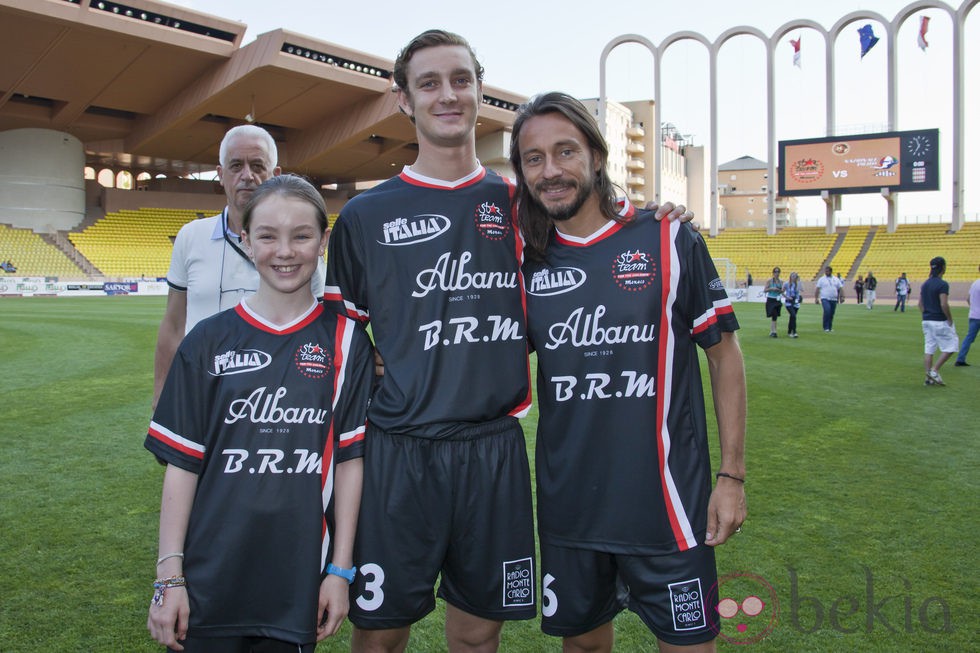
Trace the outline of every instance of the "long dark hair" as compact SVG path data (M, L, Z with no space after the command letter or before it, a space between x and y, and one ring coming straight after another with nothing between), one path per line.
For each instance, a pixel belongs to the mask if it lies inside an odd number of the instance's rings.
M595 191L598 195L601 213L608 219L623 222L617 207L617 191L607 172L608 147L590 111L575 98L560 92L549 92L535 96L518 108L512 132L510 151L510 161L516 177L517 187L517 211L518 221L526 242L525 252L528 256L539 260L543 259L551 231L552 222L531 199L522 167L520 148L520 133L526 121L533 117L556 112L568 120L584 135L590 148L598 160L595 182Z

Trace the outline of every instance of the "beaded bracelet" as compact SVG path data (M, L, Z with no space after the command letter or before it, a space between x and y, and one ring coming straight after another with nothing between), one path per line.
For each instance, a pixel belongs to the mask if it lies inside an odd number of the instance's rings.
M151 605L155 606L162 607L164 603L165 590L169 588L180 587L186 587L186 580L184 576L173 576L165 579L156 579L153 583L154 592L151 601Z

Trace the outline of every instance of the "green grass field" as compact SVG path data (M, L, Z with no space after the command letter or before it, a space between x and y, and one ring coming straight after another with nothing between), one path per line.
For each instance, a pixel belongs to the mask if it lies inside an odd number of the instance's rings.
M922 340L918 312L895 314L887 304L870 311L850 303L840 307L833 335L820 331L820 308L810 303L801 309L798 341L784 337L785 316L777 340L769 339L762 304L738 304L749 389L747 520L742 533L717 552L723 594L761 593L767 608L740 633L726 625L724 633L735 639L759 635L771 626L768 636L744 649L719 639L719 650L814 651L976 651L980 622L975 602L978 596L977 445L980 380L980 343L969 368L944 367L945 388L923 387ZM3 299L0 327L0 370L3 379L0 472L0 651L159 652L144 628L155 557L161 469L141 446L150 414L153 348L165 298ZM539 633L537 620L505 626L502 651L560 651L560 642ZM616 621L618 651L653 651L654 639L629 612ZM410 651L443 651L441 607L413 630ZM349 626L318 649L323 652L348 651ZM966 309L953 309L961 337L966 331ZM525 424L532 448L536 413Z

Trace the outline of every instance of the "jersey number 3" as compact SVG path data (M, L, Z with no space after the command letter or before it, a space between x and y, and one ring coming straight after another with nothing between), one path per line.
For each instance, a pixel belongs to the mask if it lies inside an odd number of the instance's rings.
M381 607L384 601L384 594L382 587L385 580L385 575L383 570L377 563L367 563L360 567L359 572L368 578L365 583L364 594L357 597L356 602L359 607L365 611L374 611Z

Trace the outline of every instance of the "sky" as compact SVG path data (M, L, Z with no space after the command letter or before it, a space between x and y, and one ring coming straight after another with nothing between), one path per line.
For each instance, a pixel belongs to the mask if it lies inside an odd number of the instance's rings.
M370 0L348 4L317 0L283 0L273 3L250 0L169 0L176 4L247 24L244 44L258 35L280 28L390 59L417 33L436 27L460 33L469 40L486 70L485 84L526 95L557 89L581 98L599 96L599 58L606 44L622 34L638 34L657 44L678 31L696 31L712 41L732 27L753 26L768 36L790 20L809 19L828 29L858 6L891 22L910 0L868 0L857 6L853 0L824 0L807 4L772 0L654 2L650 0L563 1L507 0L468 4L426 0ZM899 214L923 221L951 215L951 148L942 145L952 132L952 23L946 11L930 9L919 12L930 16L927 51L917 48L918 16L905 22L898 35L898 129L940 128L941 139L941 191L903 194L899 201ZM766 161L766 121L765 48L753 37L735 37L722 48L718 65L719 92L718 163L748 155ZM776 139L819 137L827 135L823 38L812 30L795 30L780 40L775 52ZM866 20L847 26L836 43L837 79L836 123L839 134L888 131L885 88L886 54L884 29L872 23L881 40L862 60L857 30ZM709 143L708 56L704 47L684 40L668 49L662 60L662 117L698 144ZM632 44L615 49L607 62L607 97L623 101L653 98L654 60L644 47ZM887 209L880 196L844 196L841 214L856 222L866 219L881 222ZM964 173L965 211L975 219L980 207L980 164L971 164L968 155ZM966 61L980 61L980 4L966 24ZM966 106L980 106L980 74L966 66ZM823 220L823 203L813 199L801 202L802 217ZM967 119L966 153L980 151L980 125L971 128ZM802 38L801 67L794 67L790 38Z

